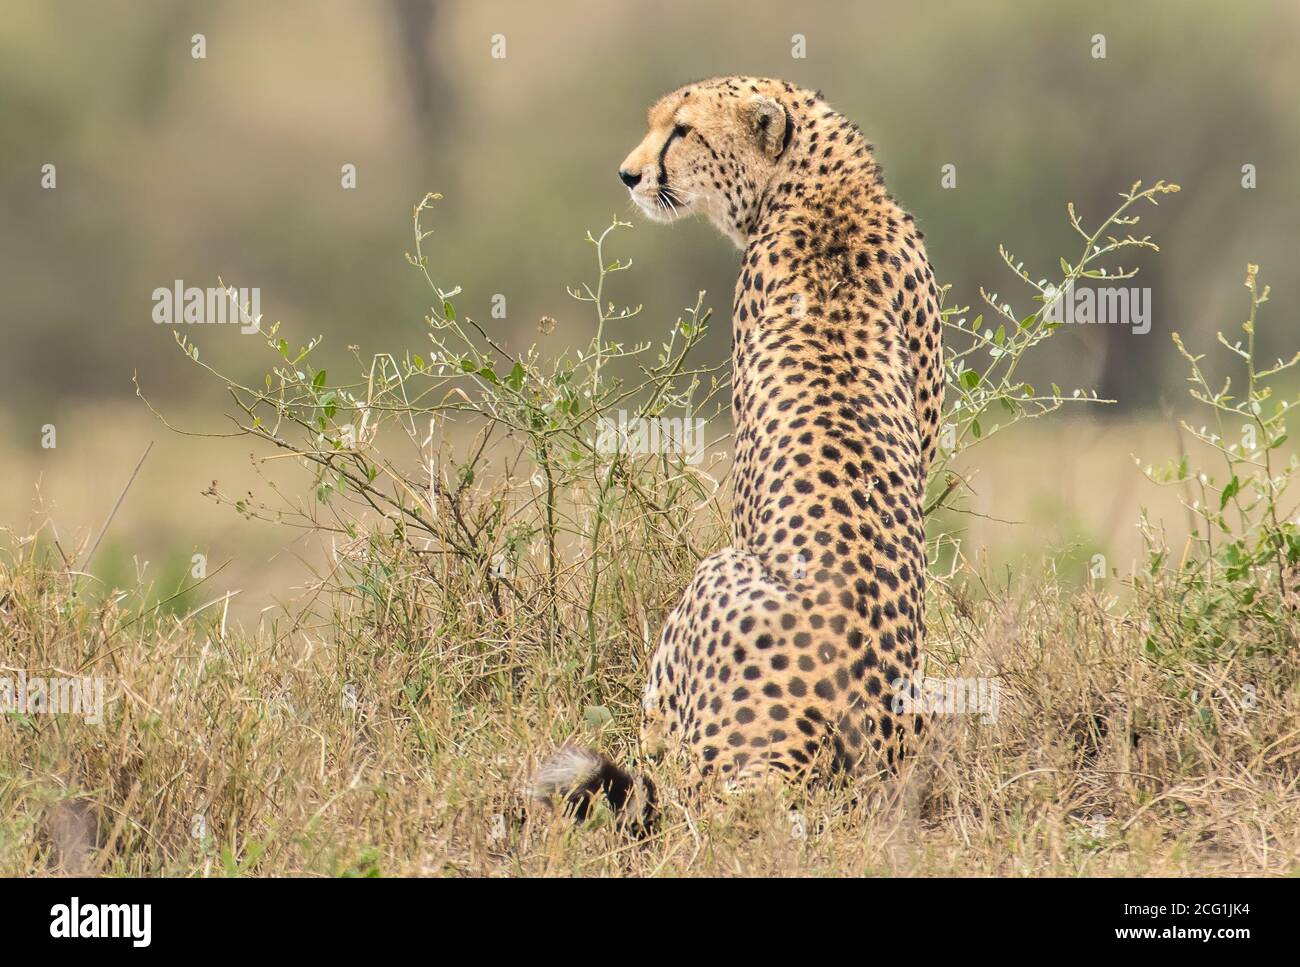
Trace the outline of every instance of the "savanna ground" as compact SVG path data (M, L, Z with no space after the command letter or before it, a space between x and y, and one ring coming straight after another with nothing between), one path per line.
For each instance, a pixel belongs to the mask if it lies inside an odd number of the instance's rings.
M45 517L9 534L0 568L1 674L96 675L107 681L105 720L12 712L0 727L0 872L132 875L995 875L1294 874L1300 861L1300 693L1297 658L1300 539L1288 488L1297 465L1270 381L1291 371L1253 357L1253 328L1272 308L1252 266L1239 320L1216 352L1235 379L1229 392L1193 352L1184 357L1206 415L1163 427L1169 460L1128 460L1123 424L1095 433L1097 450L1133 469L1103 478L1166 513L1137 516L1107 493L1055 494L1049 516L1087 520L1092 536L1021 530L996 562L982 539L1007 493L1032 492L1011 467L1052 480L1052 457L1088 433L1055 411L1086 403L1069 388L1038 391L1015 376L1017 364L1054 332L1041 310L1066 282L1091 279L1123 249L1149 245L1123 222L1172 185L1126 192L1119 215L1078 231L1084 244L1051 288L1021 272L1028 310L987 298L984 313L948 308L950 438L931 485L928 677L997 682L997 715L935 715L925 741L895 779L850 788L786 789L667 805L653 836L630 842L603 815L580 827L536 813L524 824L521 792L538 757L573 737L651 771L671 791L676 762L644 763L636 744L640 688L657 631L700 558L728 543L727 437L715 428L705 459L602 451L590 442L602 415L714 414L725 402L726 369L692 355L710 324L702 302L644 348L617 342L617 326L636 312L609 303L619 263L609 233L595 236L597 276L574 293L592 315L592 342L554 359L509 351L456 309L423 248L432 197L417 207L411 263L431 287L426 338L411 353L356 359L359 375L341 381L312 366L313 344L266 326L267 380L245 386L206 366L190 329L177 334L181 350L225 398L238 445L254 452L259 484L213 487L209 497L250 529L285 528L312 544L305 585L287 605L238 622L212 576L183 580L174 594L142 579L95 577L93 531L77 541Z

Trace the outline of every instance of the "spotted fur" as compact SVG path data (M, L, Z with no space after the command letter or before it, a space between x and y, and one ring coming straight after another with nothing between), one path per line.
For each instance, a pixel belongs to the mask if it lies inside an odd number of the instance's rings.
M643 742L649 750L684 749L696 782L714 774L730 785L779 774L805 781L835 773L856 777L890 771L923 724L919 715L894 713L897 681L912 679L924 641L925 544L922 503L925 479L936 445L943 386L938 295L919 229L888 193L862 132L815 93L775 80L727 76L689 85L662 98L649 111L649 132L619 169L636 203L655 221L702 213L744 250L732 305L735 449L734 545L704 560L663 628L644 692Z

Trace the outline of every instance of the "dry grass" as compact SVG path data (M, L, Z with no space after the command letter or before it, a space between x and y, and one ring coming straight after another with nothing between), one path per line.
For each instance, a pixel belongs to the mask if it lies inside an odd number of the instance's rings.
M244 631L220 605L169 615L150 587L108 593L77 570L85 555L53 540L52 526L9 538L0 559L0 676L101 676L108 685L104 721L23 711L6 717L0 736L0 873L79 871L139 875L901 875L1294 874L1300 862L1300 623L1293 600L1300 571L1300 523L1282 495L1300 467L1286 452L1284 417L1252 364L1254 310L1268 297L1248 271L1251 299L1247 362L1245 400L1208 394L1219 432L1184 430L1227 462L1207 475L1181 443L1175 469L1145 472L1185 515L1183 536L1155 514L1144 517L1133 567L1116 522L1128 518L1114 498L1102 518L1029 534L1030 559L1014 568L981 564L955 551L991 542L955 526L957 512L988 513L991 493L931 517L928 677L996 682L997 716L939 715L898 777L853 788L777 789L684 802L674 798L676 764L641 762L636 745L640 691L657 631L700 560L729 536L725 445L700 466L677 454L609 453L589 440L593 422L640 398L640 417L721 400L719 367L686 362L708 327L700 302L676 323L654 362L601 336L639 310L619 309L604 295L607 277L628 267L601 248L618 223L593 238L600 281L572 293L597 316L589 352L551 362L509 355L453 307L429 273L420 220L436 195L414 208L415 265L438 299L427 322L433 357L376 355L351 382L333 383L285 339L267 335L274 362L262 389L228 381L181 339L184 353L229 390L244 441L260 447L258 491L212 486L219 502L317 541L324 559L302 599ZM525 811L520 795L539 757L574 736L653 773L666 797L660 826L646 841L624 839L606 814L580 826ZM1000 404L1012 423L1048 414L1071 396L1039 397L1005 371L1051 332L1037 312L1006 336L964 335L999 346L984 370L953 370L951 415L980 439L976 418ZM636 358L646 382L626 388L600 369ZM1225 421L1249 420L1258 440L1229 448ZM1085 560L1103 547L1114 563L1080 586ZM311 481L283 489L269 473L286 465ZM974 478L959 434L960 476ZM1069 545L1059 560L1044 554L1055 539Z
M129 594L92 602L72 598L74 579L40 540L14 538L0 570L1 677L16 673L102 675L109 683L104 725L53 715L8 716L0 732L0 875L84 870L117 875L850 875L873 874L1042 875L1295 873L1300 862L1300 707L1293 619L1278 649L1276 629L1242 628L1229 656L1153 660L1143 646L1170 589L1148 589L1121 602L1096 590L1064 591L1050 582L1010 589L970 579L937 587L931 598L930 675L996 678L1002 689L995 723L971 715L937 717L927 743L898 779L857 789L777 790L690 806L670 802L655 837L630 843L600 819L579 829L550 819L523 824L518 790L538 757L574 733L619 756L636 759L637 702L648 641L694 564L690 554L668 552L673 528L642 518L618 521L603 548L598 634L588 641L584 568L565 569L554 592L558 637L547 634L538 613L553 606L543 569L522 569L496 605L484 589L490 578L455 556L428 561L394 546L353 547L354 562L385 563L385 579L365 589L339 576L312 609L247 633L224 629L218 608L184 619L140 613ZM714 547L721 541L719 508L693 538ZM663 763L654 774L670 790L673 766ZM1253 709L1239 700L1245 684L1255 687Z

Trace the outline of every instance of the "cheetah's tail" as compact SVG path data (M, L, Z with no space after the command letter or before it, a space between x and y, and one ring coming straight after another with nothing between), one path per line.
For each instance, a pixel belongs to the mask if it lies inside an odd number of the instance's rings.
M637 833L648 830L657 812L657 794L655 784L649 779L624 769L605 756L585 747L566 745L557 750L543 762L533 777L529 791L533 800L551 805L561 798L563 812L580 821L588 816L597 797L604 795L621 825Z

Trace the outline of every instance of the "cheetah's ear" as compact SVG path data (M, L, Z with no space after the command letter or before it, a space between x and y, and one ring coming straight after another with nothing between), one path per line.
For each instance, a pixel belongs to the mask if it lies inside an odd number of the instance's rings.
M744 115L756 137L760 150L768 157L774 160L780 156L788 145L793 129L793 121L787 111L777 100L756 94L745 106Z

